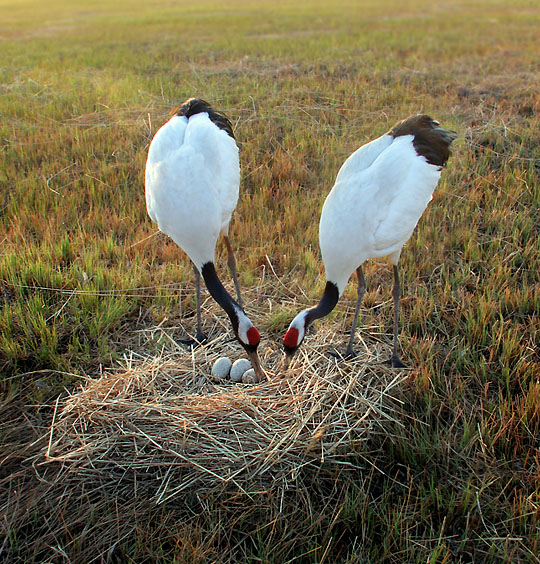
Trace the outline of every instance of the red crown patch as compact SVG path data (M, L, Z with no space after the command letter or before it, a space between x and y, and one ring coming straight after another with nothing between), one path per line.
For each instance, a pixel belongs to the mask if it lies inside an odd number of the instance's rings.
M299 332L295 327L289 329L285 335L283 340L284 346L293 349L291 348L296 348L298 346L298 342Z
M247 337L250 345L254 346L259 344L260 340L260 335L258 331L255 327L251 327L247 332Z

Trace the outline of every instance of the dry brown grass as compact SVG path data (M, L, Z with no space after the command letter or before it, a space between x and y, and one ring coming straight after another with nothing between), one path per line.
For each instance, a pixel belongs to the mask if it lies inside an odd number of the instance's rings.
M190 562L216 561L215 547L229 543L240 527L235 520L257 523L264 511L268 522L285 518L297 505L286 500L292 495L306 497L306 486L321 494L315 483L330 485L374 464L360 455L360 444L401 425L393 416L407 372L388 369L380 362L388 352L388 344L362 341L362 355L357 360L341 364L327 354L329 343L342 345L342 320L321 324L317 333L310 334L288 373L281 372L281 352L275 341L262 344L261 359L269 376L268 381L253 385L212 380L210 373L213 362L221 356L240 357L244 351L221 326L225 322L217 304L208 301L203 314L211 342L191 353L175 342L179 329L168 321L136 332L121 364L93 377L83 377L81 385L56 402L48 434L35 438L27 453L20 453L21 474L12 474L2 484L9 496L3 508L10 521L8 525L25 535L24 558L55 554L59 561L77 547L79 561L110 561L106 552L127 537L144 536L146 520L154 522L152 533L167 550L167 523L173 518L177 544L179 518L188 525L194 519L211 519L212 510L204 511L220 498L223 513L218 542L214 537L184 547ZM303 499L310 519L332 520L344 507L332 501L334 492L320 515ZM267 305L251 307L253 322L261 324ZM48 522L34 522L47 506ZM200 530L209 532L214 525L199 523ZM295 544L292 538L282 544L288 551Z
M106 371L101 377L85 379L84 385L57 404L46 447L36 462L38 466L52 462L64 464L69 479L107 481L107 475L116 481L119 472L136 488L139 473L153 473L155 480L151 497L155 503L164 502L195 486L200 493L208 493L228 484L243 492L258 491L262 488L287 489L304 466L311 465L333 473L335 464L355 469L354 445L383 429L383 424L392 418L393 391L407 374L383 368L375 354L344 364L329 359L325 353L329 342L337 342L336 327L326 324L317 334L312 335L290 371L285 374L280 371L281 355L274 344L262 350L262 361L268 372L269 380L252 386L211 380L211 365L219 356L240 357L240 347L221 334L206 346L191 353L174 344L172 337L158 355L140 355L127 359L123 367ZM213 316L220 315L212 305Z

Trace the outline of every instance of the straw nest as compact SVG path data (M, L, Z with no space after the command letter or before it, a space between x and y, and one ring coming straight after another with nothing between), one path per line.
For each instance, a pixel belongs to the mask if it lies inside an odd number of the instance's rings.
M57 403L45 452L45 463L61 463L63 470L79 481L97 481L102 488L118 491L122 483L130 491L143 491L156 503L163 503L188 490L206 493L228 486L245 493L289 488L306 468L332 473L349 469L355 472L358 464L358 444L376 433L384 432L384 425L391 419L396 400L393 393L406 374L388 369L380 364L380 345L364 346L359 360L341 364L327 355L329 343L341 343L343 338L330 323L322 324L318 333L309 335L287 374L280 371L281 355L278 344L261 344L261 360L269 376L268 381L252 385L212 380L211 367L218 357L227 356L234 360L243 356L241 347L230 339L230 331L215 330L221 323L219 310L211 309L214 317L213 340L205 346L190 352L176 344L169 331L157 326L139 333L146 349L152 344L155 350L152 354L127 353L122 367L108 370L96 378L87 378L78 390Z

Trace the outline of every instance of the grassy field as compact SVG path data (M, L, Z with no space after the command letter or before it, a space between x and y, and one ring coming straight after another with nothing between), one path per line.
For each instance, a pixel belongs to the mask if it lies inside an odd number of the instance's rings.
M540 69L538 49L539 7L531 0L463 2L288 1L179 2L48 2L0 0L0 391L0 554L3 562L161 562L452 563L539 562L540 518L540 364L538 341L540 302ZM399 393L402 403L386 433L358 446L362 467L354 480L309 480L272 513L271 493L254 499L207 499L204 513L192 515L193 499L155 506L141 496L134 505L95 489L86 499L74 494L60 505L46 497L49 485L31 461L46 441L57 398L117 363L127 350L137 352L137 331L152 326L193 328L192 272L186 257L156 229L145 213L143 174L148 143L173 106L190 96L204 97L231 117L241 147L242 189L231 232L243 283L255 296L261 280L271 272L273 308L260 326L265 342L278 344L294 313L315 302L325 285L317 239L319 210L342 162L358 146L388 130L396 120L417 112L427 112L460 135L435 196L403 253L400 264L404 286L401 326L402 359L412 367ZM391 271L381 263L369 263L365 269L368 288L359 330L391 346ZM356 290L350 284L335 315L320 322L346 334ZM224 249L219 250L219 267L225 269Z

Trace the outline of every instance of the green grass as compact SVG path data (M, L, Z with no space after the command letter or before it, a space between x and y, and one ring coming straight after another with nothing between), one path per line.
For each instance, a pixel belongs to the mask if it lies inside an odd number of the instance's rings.
M539 8L531 1L466 3L317 1L187 2L10 2L0 0L0 299L1 477L0 518L7 543L0 539L0 552L6 562L85 562L91 546L109 562L363 562L370 563L537 562L539 536L539 298L540 146L538 42ZM306 482L279 505L271 496L225 504L219 499L206 500L203 514L188 516L197 499L157 510L141 502L128 527L121 512L125 500L111 500L97 492L73 492L73 506L56 507L54 501L30 509L26 523L10 520L15 493L47 491L29 464L35 439L46 432L57 396L85 375L115 364L140 324L179 319L178 290L191 282L191 267L176 246L156 232L145 211L143 174L148 142L172 107L190 95L204 97L231 116L241 148L242 194L231 230L244 285L254 287L270 266L288 289L278 288L275 295L288 297L265 322L266 339L277 339L300 306L314 303L324 286L317 236L319 210L343 160L361 144L387 130L398 119L419 111L429 113L460 135L433 200L399 261L405 285L400 329L405 360L414 368L402 393L404 406L386 439L358 447L358 481ZM365 268L368 289L362 318L375 333L389 333L391 320L390 271L372 263ZM56 520L74 523L53 546L29 555L26 542ZM356 289L349 286L334 320L352 307Z

